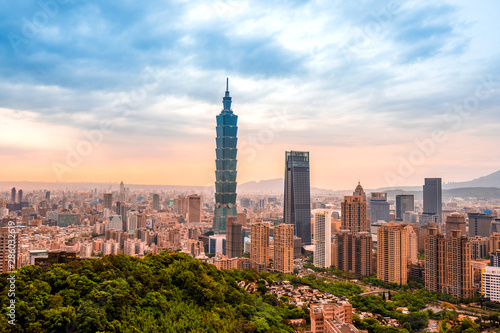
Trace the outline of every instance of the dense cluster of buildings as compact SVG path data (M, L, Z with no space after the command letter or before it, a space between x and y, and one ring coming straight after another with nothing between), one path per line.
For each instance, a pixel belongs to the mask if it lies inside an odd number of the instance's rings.
M450 294L457 297L470 298L478 290L493 301L500 301L500 201L494 200L453 198L443 204L441 178L425 178L422 200L416 200L415 194L401 193L392 198L387 193L373 191L367 195L359 182L352 195L341 196L330 194L312 196L310 190L310 152L286 151L284 162L284 187L282 195L247 194L238 199L236 194L237 136L237 117L231 109L231 99L227 86L221 113L217 115L215 193L195 193L176 190L151 191L139 188L132 190L121 183L117 189L103 184L100 189L54 190L36 190L28 192L14 188L0 195L0 272L8 271L8 259L16 257L15 268L28 264L48 265L73 258L88 258L111 254L142 256L167 250L185 252L203 261L211 263L222 269L250 269L291 273L301 266L306 256L313 255L313 264L318 267L334 267L360 277L374 275L387 282L406 284L412 278L421 278L429 290ZM325 324L337 318L329 307L318 307L315 311ZM326 330L336 331L334 325Z

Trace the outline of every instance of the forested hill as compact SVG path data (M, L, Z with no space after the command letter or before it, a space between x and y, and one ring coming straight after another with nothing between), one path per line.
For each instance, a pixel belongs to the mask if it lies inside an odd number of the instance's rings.
M287 324L287 309L267 304L256 294L250 294L239 288L231 272L218 270L212 265L202 263L182 253L165 252L157 255L149 255L142 259L120 255L110 255L98 260L92 259L73 262L67 265L54 265L45 272L38 266L24 266L17 272L16 287L16 326L8 324L6 314L8 298L7 274L0 274L0 332L80 332L84 333L111 332L294 332Z

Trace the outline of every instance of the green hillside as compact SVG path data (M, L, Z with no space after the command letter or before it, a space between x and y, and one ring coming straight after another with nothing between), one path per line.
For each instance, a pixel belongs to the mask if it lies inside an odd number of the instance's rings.
M7 274L0 275L0 332L80 332L84 333L107 332L294 332L287 324L291 308L269 305L256 294L250 294L239 288L231 272L217 270L214 266L202 263L184 254L166 252L158 255L149 255L143 259L111 254L99 260L84 260L66 265L54 265L45 272L38 266L24 266L17 272L16 287L16 326L8 325L6 316L7 292Z

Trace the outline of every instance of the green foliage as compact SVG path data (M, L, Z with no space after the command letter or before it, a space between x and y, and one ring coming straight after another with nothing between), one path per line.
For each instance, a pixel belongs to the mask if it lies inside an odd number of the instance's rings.
M255 271L219 271L213 265L205 264L182 253L165 252L158 255L149 255L142 259L118 255L109 255L100 260L90 259L63 265L53 265L45 273L37 266L24 266L18 271L16 281L16 325L12 327L6 323L6 306L0 309L0 327L7 332L34 332L38 333L53 332L203 332L294 332L287 324L287 319L307 317L309 313L292 305L280 303L276 296L267 294L262 297L256 294L250 294L239 288L236 281L247 279L260 282L265 288L265 283ZM7 274L0 274L0 304L7 304Z

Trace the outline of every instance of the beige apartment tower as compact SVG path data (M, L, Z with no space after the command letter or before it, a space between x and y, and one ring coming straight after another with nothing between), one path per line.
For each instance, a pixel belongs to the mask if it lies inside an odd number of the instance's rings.
M314 265L317 267L321 267L326 268L331 266L331 239L332 235L331 230L331 211L325 210L324 211L316 212L314 216L314 242L315 246L314 253Z
M470 242L469 242L468 237L459 230L452 230L449 239L447 240L448 244L447 258L448 270L448 294L452 295L458 298L467 298L469 299L473 297L471 258Z
M465 216L455 212L450 215L446 217L445 224L446 230L445 234L448 238L450 234L451 236L451 230L460 230L464 236L465 234L466 236L466 223Z
M274 227L274 270L279 272L286 273L292 273L294 268L293 264L294 254L294 230L293 225L289 224L281 224Z
M10 227L0 227L0 273L6 273L17 270L20 266L19 262L20 258L20 234L18 228ZM15 231L17 233L11 233L10 230ZM14 235L14 238L8 237Z
M345 196L343 202L341 202L341 230L349 230L353 232L370 231L367 218L367 207L366 196L360 184L359 183L356 189L352 196Z
M377 278L387 282L397 283L401 285L407 283L407 264L408 260L407 247L407 232L405 224L392 222L381 225L377 231L378 238L377 251Z
M425 286L427 290L442 293L446 292L447 279L446 268L447 248L446 240L443 234L440 233L436 227L427 228L427 235L425 238L424 253L425 257L424 261L425 277Z
M266 267L269 265L269 236L270 228L268 224L262 223L256 223L251 226L251 241L250 258L253 263L263 265Z
M201 222L202 210L202 198L200 195L192 194L193 195L188 195L186 198L186 209L187 207L186 215L186 219L188 223L199 223Z

